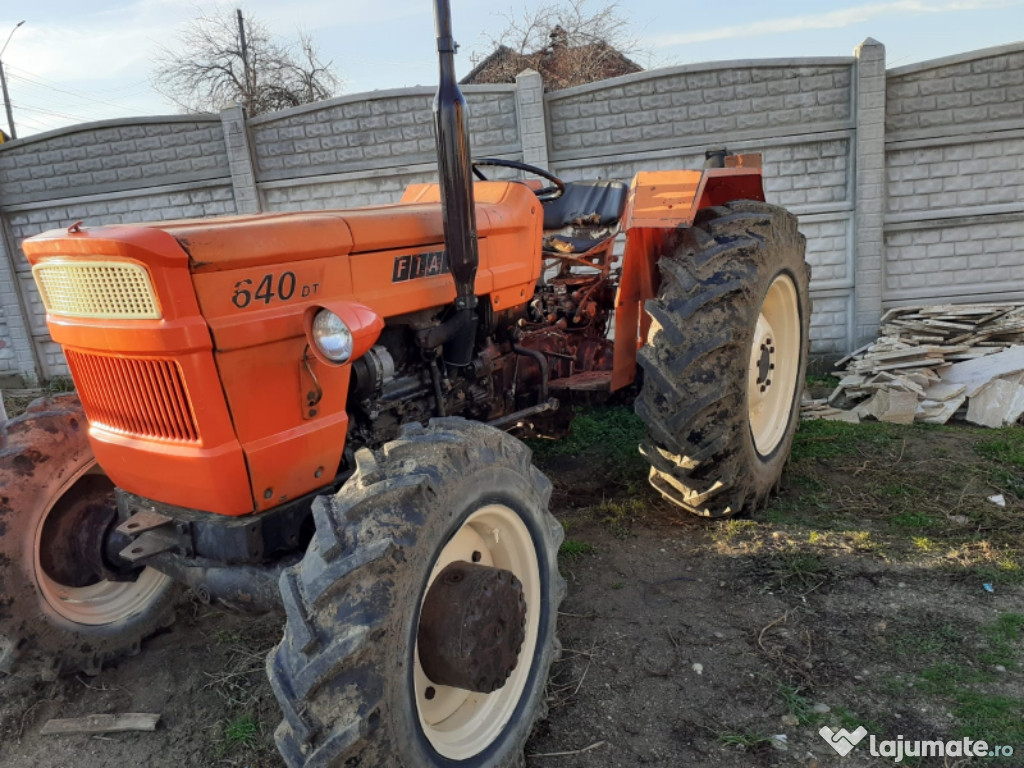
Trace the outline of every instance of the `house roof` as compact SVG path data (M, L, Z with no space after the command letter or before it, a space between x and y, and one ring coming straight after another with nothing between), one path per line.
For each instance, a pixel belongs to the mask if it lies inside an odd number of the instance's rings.
M576 46L567 46L564 31L557 27L551 33L552 44L542 50L527 54L519 53L507 46L501 45L476 65L459 83L465 84L514 83L516 75L526 69L534 69L541 74L546 90L558 90L604 79L642 71L641 67L615 48L602 41Z

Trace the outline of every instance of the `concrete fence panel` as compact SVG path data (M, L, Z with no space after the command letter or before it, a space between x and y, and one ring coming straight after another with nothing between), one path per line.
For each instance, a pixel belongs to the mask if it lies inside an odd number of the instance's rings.
M1024 43L974 52L890 70L887 77L886 133L885 306L925 303L1024 299Z

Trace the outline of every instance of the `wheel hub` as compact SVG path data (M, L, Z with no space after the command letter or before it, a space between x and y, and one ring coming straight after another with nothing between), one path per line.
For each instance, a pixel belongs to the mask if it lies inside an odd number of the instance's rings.
M761 388L761 392L766 391L771 384L771 372L775 367L773 360L775 349L772 345L773 341L769 338L761 344L760 350L761 354L758 363L758 374L757 383Z
M45 523L45 535L40 543L39 558L41 567L48 576L66 587L79 588L90 586L104 580L116 580L129 579L138 572L120 560L110 546L112 537L120 544L123 537L117 537L113 530L116 523L116 509L105 478L98 476L88 476L81 481L76 494L70 494L54 507Z
M516 666L526 635L526 603L521 582L510 570L458 561L450 564L438 574L423 603L418 635L419 658L424 673L433 684L488 694L504 686Z

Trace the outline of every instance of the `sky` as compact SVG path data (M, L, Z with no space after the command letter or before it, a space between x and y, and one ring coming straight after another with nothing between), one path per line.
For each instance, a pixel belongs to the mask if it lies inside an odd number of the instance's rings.
M1024 40L1024 0L881 0L859 3L852 0L732 0L716 13L717 4L690 0L621 0L617 5L639 47L632 57L647 68L720 60L802 56L846 56L868 36L885 43L888 67ZM161 46L174 47L176 31L201 11L230 10L239 4L178 0L5 0L0 5L0 49L17 22L24 20L0 58L5 69L19 138L75 123L121 117L176 113L175 106L152 89L149 79L154 51ZM240 4L247 17L259 19L284 40L295 39L300 31L310 35L324 60L332 60L346 93L420 85L436 83L432 1L426 0L248 0ZM451 0L455 36L461 46L456 69L461 78L472 66L471 55L488 53L487 38L505 27L507 14L520 15L552 0ZM609 4L609 0L586 0L596 10Z

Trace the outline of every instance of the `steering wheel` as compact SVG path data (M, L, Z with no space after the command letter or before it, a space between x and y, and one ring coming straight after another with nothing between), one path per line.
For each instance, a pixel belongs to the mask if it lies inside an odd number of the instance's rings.
M482 158L472 161L472 171L478 179L486 181L487 177L479 170L479 166L490 166L516 169L542 178L552 182L551 186L544 187L533 191L539 201L543 203L554 201L563 195L565 191L565 183L559 178L550 172L538 167L517 161L494 158Z

